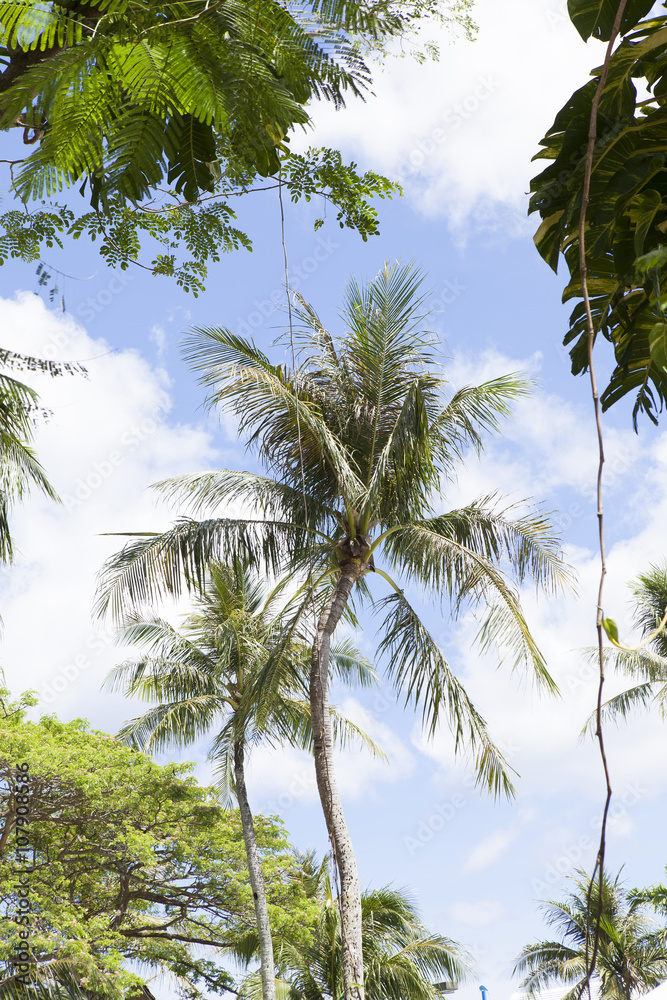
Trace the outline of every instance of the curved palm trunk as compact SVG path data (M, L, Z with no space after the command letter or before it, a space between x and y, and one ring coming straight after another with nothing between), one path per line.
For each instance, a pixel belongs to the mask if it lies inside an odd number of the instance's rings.
M242 740L235 740L234 745L234 770L236 789L253 897L260 947L262 994L263 1000L275 1000L275 972L272 940L263 878L257 849L253 819L248 800L244 772L244 746Z
M330 640L343 612L353 586L359 574L359 567L348 565L343 569L332 594L320 617L311 659L310 690L311 717L317 785L340 879L340 893L343 983L345 1000L364 1000L364 970L363 966L361 893L356 860L344 815L333 768L333 744L328 702L328 681Z

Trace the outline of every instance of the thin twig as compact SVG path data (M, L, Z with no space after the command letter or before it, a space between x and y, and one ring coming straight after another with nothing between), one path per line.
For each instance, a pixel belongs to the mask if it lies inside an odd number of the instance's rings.
M607 569L604 527L603 493L604 445L601 411L593 355L596 334L591 307L587 279L586 241L586 220L589 201L600 101L607 81L613 48L618 36L627 0L620 0L614 22L597 88L592 101L579 224L579 264L588 335L588 363L599 453L596 491L600 562L600 572L596 618L596 628L598 637L599 679L596 712L596 730L606 787L606 797L601 824L599 848L588 889L586 919L586 975L584 984L590 1000L590 980L595 968L599 946L604 887L604 865L606 846L606 828L612 792L611 782L602 728L602 699L605 680L604 653L604 638L602 600ZM589 948L592 896L596 873L599 881L599 894L592 953Z

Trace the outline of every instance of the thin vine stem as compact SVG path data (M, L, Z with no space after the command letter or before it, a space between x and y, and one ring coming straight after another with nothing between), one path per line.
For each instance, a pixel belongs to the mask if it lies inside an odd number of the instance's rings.
M586 226L597 131L599 106L608 76L613 48L620 31L623 16L628 0L620 0L609 40L599 81L592 101L579 223L579 265L587 328L587 355L598 445L598 463L596 487L600 572L596 616L596 627L598 640L599 676L596 710L596 731L606 788L606 796L601 823L599 847L587 894L586 926L585 979L582 989L586 989L590 1000L590 980L596 965L599 947L604 888L604 865L606 849L606 829L612 793L611 780L604 739L602 721L602 702L605 679L603 614L602 602L607 569L603 497L603 476L605 457L601 407L594 363L594 348L596 333L591 308L587 277L586 242ZM597 873L599 887L598 902L592 951L590 945L592 894Z

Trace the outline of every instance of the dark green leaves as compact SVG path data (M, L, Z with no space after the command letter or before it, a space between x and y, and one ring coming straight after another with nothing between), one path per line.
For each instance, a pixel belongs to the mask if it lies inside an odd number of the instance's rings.
M568 0L568 9L571 19L584 41L591 37L606 41L610 38L619 4L617 0ZM623 34L635 26L643 17L647 15L654 5L654 0L628 0L622 21L621 30Z
M667 16L644 22L624 38L611 57L608 79L600 98L586 230L587 278L595 331L613 345L616 365L601 398L605 410L629 393L634 394L634 422L642 411L655 423L667 397L665 318L667 279L667 256L664 251L667 222L667 150L663 141L667 124ZM587 141L593 97L599 82L598 76L573 94L542 141L538 158L553 161L532 181L530 211L538 211L543 220L535 238L539 252L554 270L563 253L571 276L564 293L564 301L583 298L579 270L579 220ZM571 345L572 370L575 375L587 370L587 324L582 301L574 305L564 342ZM571 13L582 33L592 33L596 23L604 38L614 3L571 3ZM624 30L629 31L652 4L629 4ZM635 81L643 79L654 97L638 102Z

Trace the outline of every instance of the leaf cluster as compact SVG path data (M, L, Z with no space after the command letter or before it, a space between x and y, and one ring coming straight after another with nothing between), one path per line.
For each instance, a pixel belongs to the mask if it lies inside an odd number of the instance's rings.
M253 245L246 233L235 224L236 214L231 204L234 199L248 192L251 180L247 171L219 179L212 194L200 199L193 191L193 201L183 200L176 187L158 193L145 204L134 203L117 194L106 199L104 208L75 215L69 207L52 202L38 211L13 209L0 216L0 265L11 256L28 262L39 260L43 247L62 246L65 236L76 240L84 236L98 243L100 254L108 266L126 269L134 264L159 275L173 277L179 286L196 296L203 290L209 266L220 261L222 255L242 247L250 251ZM275 191L281 185L292 202L320 197L326 208L332 206L340 227L354 229L365 240L379 232L377 211L371 203L373 199L390 197L401 191L400 186L371 171L360 173L354 163L345 164L340 153L326 148L311 149L303 154L284 153L280 159L278 175L253 192ZM315 230L325 222L320 218L315 221Z
M608 78L600 98L586 225L587 274L595 331L612 344L616 363L600 401L605 410L631 392L634 396L633 413L635 428L640 412L656 423L667 395L667 254L664 247L667 224L667 155L663 140L667 116L667 16L662 15L643 20L655 5L648 0L636 0L627 4L621 28L622 41L612 54ZM583 181L592 103L600 78L600 69L595 69L592 80L575 92L557 115L535 159L552 161L532 182L530 209L543 219L534 240L539 252L555 271L562 253L571 276L562 300L576 300L564 342L569 345L574 375L587 370L587 333L579 264L579 229ZM608 40L617 7L615 0L569 0L570 16L583 38ZM650 96L638 98L638 86Z

